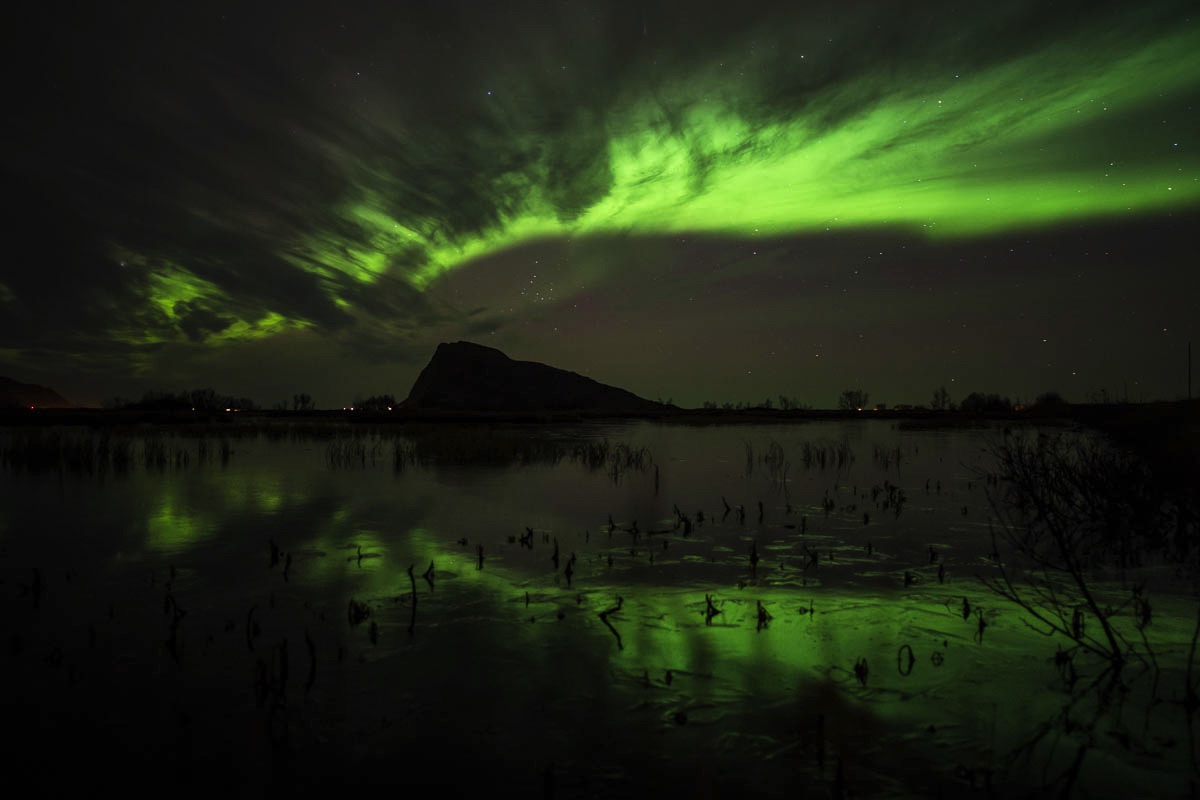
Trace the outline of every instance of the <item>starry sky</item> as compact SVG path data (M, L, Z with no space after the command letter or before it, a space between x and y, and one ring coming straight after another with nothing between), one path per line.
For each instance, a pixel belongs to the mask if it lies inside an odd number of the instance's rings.
M50 385L77 403L206 385L271 405L303 391L330 407L373 393L403 396L440 341L471 340L685 406L787 395L816 408L834 407L841 389L864 388L873 402L925 404L943 384L956 401L972 390L1028 399L1051 389L1071 400L1181 398L1186 392L1187 342L1200 351L1200 287L1194 257L1200 212L1200 16L1192 2L667 2L406 0L389 3L45 3L3 10L5 119L0 164L8 197L0 272L0 375Z

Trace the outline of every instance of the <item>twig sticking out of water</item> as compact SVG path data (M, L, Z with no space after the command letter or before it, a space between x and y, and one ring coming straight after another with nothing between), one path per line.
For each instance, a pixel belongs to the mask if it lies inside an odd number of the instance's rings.
M978 644L982 644L985 630L989 623L986 620L982 609L976 609L977 619L977 629L974 637Z
M554 549L551 560L556 571L559 567L560 560L559 549L559 544L556 536L553 541Z
M432 594L434 590L435 570L434 562L431 560L430 564L423 576L429 585Z
M751 567L752 577L756 577L756 569L760 559L757 552L756 542L752 542L749 559Z
M869 673L868 663L865 657L859 657L854 666L854 674L862 687L866 685Z
M818 551L810 548L805 544L803 547L807 560L803 568L806 572L809 567L817 568L818 564Z
M757 619L756 632L759 632L769 626L769 622L774 618L769 613L761 601L757 601Z
M706 600L705 620L706 626L712 626L712 619L719 614L724 613L716 607L713 602L710 594L706 594L705 600Z
M599 617L604 624L608 627L615 637L617 641L618 649L623 651L623 644L619 633L608 619L608 615L617 613L621 610L623 603L623 598L618 596L616 605L599 613Z

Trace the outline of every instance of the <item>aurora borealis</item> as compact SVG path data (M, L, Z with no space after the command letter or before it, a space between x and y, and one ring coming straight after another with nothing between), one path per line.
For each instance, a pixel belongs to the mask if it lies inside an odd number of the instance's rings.
M1027 397L1052 389L1072 400L1177 398L1185 392L1186 342L1198 338L1193 233L1199 220L1200 22L1190 4L759 3L411 2L381 6L160 4L8 12L4 61L9 78L2 168L11 199L0 285L0 374L47 384L83 403L149 388L214 385L270 403L304 390L331 407L356 394L403 393L439 341L469 339L683 405L788 394L817 407L832 406L840 389L859 385L886 403L927 403L935 387Z

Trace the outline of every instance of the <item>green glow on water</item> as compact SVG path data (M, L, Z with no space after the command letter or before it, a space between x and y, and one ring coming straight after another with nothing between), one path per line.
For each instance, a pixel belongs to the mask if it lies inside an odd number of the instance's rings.
M199 544L216 530L216 522L190 505L183 487L178 483L164 481L146 520L146 542L149 549L160 552L185 552Z

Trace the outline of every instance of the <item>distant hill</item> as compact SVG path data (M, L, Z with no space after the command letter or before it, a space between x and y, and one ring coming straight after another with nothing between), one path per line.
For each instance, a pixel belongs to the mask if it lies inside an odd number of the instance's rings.
M75 405L50 388L34 384L21 383L9 378L0 376L0 409L23 408L74 408Z
M579 374L539 363L513 360L499 350L468 342L441 343L428 365L420 373L402 407L408 409L498 412L582 411L596 413L638 413L664 410L665 406L639 397L625 390L603 384Z

